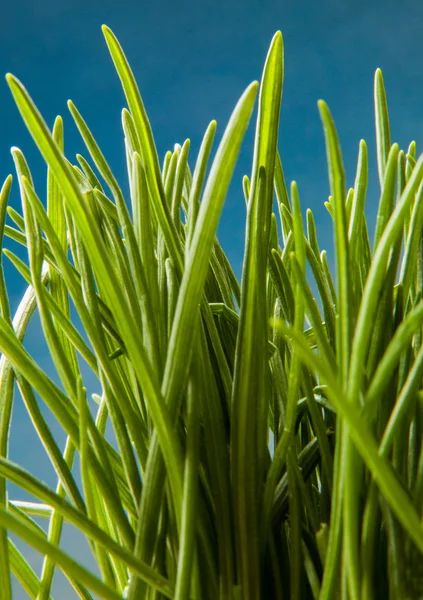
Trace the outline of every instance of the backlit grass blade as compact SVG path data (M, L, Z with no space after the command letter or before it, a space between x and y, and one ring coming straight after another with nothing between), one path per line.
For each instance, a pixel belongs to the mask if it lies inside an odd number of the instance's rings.
M103 33L124 90L130 112L133 118L138 138L138 145L136 149L142 156L149 189L159 224L165 238L166 244L177 269L182 269L182 255L177 233L166 201L156 149L150 124L134 77L127 60L119 43L109 27L103 26Z
M314 253L317 259L320 257L320 250L318 241L317 237L316 226L313 214L311 210L307 209L306 215L307 225L307 235L310 246Z
M381 196L379 206L374 239L374 250L375 250L379 242L385 227L391 215L394 208L395 190L397 171L397 164L399 148L397 144L393 144L390 149L385 169Z
M61 567L65 574L76 579L106 600L122 600L122 596L114 591L113 589L104 583L79 563L74 560L61 550L48 542L45 538L29 529L4 509L0 508L0 522L33 547L52 559L57 564Z
M205 391L201 389L202 381L200 367L195 359L192 364L191 376L188 384L187 403L187 446L184 473L184 487L183 510L181 522L181 538L174 600L188 600L191 587L195 588L196 583L198 587L198 573L193 570L199 566L193 563L196 558L196 533L197 523L194 517L199 484L198 479L199 453L200 443L200 415L198 397Z
M381 238L373 260L365 287L355 330L351 356L351 364L349 382L349 393L352 398L358 398L364 373L364 362L367 355L368 345L372 329L372 325L385 272L389 253L397 237L401 235L405 213L409 210L410 205L419 186L423 175L423 157L420 157L411 177L406 186L394 210Z
M354 192L350 217L348 233L350 249L350 256L351 264L361 263L363 254L363 232L366 224L364 210L365 206L368 181L368 155L367 146L364 140L360 140L359 151L356 174L354 185ZM352 285L355 304L358 302L362 292L362 277L358 277L358 281L354 280Z
M188 231L186 239L186 245L188 249L191 243L200 207L200 201L201 193L206 173L206 169L214 138L216 129L216 121L212 121L208 127L202 141L193 175L191 191L188 200Z
M286 243L286 240L289 233L289 229L286 222L283 214L281 211L281 207L284 206L289 211L291 210L289 197L284 175L283 170L281 159L279 153L277 153L275 164L275 174L274 183L276 195L278 201L279 211L282 229L282 234L284 243Z
M193 337L196 324L196 318L203 291L203 287L207 274L207 268L213 248L216 232L221 212L240 148L254 105L257 89L257 83L252 83L243 94L232 115L213 162L203 195L201 205L188 255L182 280L169 345L173 353L168 354L163 381L163 394L172 405L170 399L180 387L186 376L187 365L182 366L182 358Z
M403 285L403 294L406 299L410 291L413 276L418 260L419 243L421 243L421 233L423 222L423 185L420 184L414 204L408 232L408 236L401 266L401 270L399 278Z
M140 576L162 592L166 594L167 581L151 568L144 564L134 557L132 553L112 539L83 513L76 509L68 502L23 469L5 459L0 459L0 473L15 484L21 487L42 501L48 504L60 512L65 520L74 525L86 536L99 544L109 552L117 556ZM34 528L30 528L25 523L25 529L32 532ZM8 513L5 510L2 515Z
M11 569L12 572L30 598L36 600L39 591L40 581L33 570L16 547L14 543L9 538L9 549ZM51 595L47 598L51 599Z
M106 258L107 254L91 211L87 207L75 180L40 115L23 87L16 79L9 75L8 82L21 113L42 154L54 172L58 183L77 222L96 275L102 283L111 310L127 343L127 349L132 361L138 365L137 376L148 400L154 421L161 440L161 445L166 461L176 503L180 506L182 491L182 460L180 446L171 425L155 374L152 370L144 349L140 344L135 335L137 327L115 274L110 269Z
M190 146L190 141L186 139L181 149L178 159L177 167L175 175L175 185L173 186L173 190L171 202L171 213L178 233L181 234L181 213L180 215L182 200L182 195L185 178L185 173L187 168L187 164Z
M387 101L382 71L378 68L375 73L374 88L375 116L376 138L376 146L378 170L381 189L383 188L385 174L385 170L391 145L390 134L390 128Z
M14 376L11 366L3 355L0 362L0 456L7 456L10 422L12 413ZM4 600L11 600L11 581L10 577L9 552L7 537L7 533L4 528L0 528L0 580L4 582L3 586ZM1 246L3 247L4 228L5 222L7 205L12 183L12 177L10 174L2 186L0 193L0 238ZM3 257L0 255L0 304L2 316L8 321L10 321L10 310L3 267ZM0 508L7 505L6 481L0 477Z
M169 347L162 386L162 392L175 418L179 410L180 392L184 387L189 366L189 354L197 322L208 265L213 247L218 222L239 150L254 104L257 91L257 83L252 83L243 94L232 115L213 162L203 195L201 205L187 259L178 297L169 343ZM156 464L161 460L159 455L153 460L153 450L150 449L149 463L146 478L152 477L150 483L154 490L164 473ZM152 493L150 497L155 506L142 503L140 514L145 518L143 510L150 514L151 509L157 513L157 504ZM154 435L151 448L157 446L157 439ZM140 530L140 536L144 535Z
M350 354L352 316L351 287L349 274L350 270L350 262L346 214L345 207L345 175L340 146L334 122L327 106L323 101L319 101L319 109L324 129L331 191L334 201L335 242L338 286L338 310L340 321L338 329L340 346L338 350L339 358L339 364L341 380L345 382L348 375L349 358Z
M267 302L263 294L266 284L266 271L273 196L273 176L275 168L278 128L283 80L283 43L282 36L279 31L274 37L265 63L260 90L250 194L247 207L246 245L243 268L240 315L236 352L232 398L233 447L232 452L232 478L236 541L236 553L242 594L245 599L260 597L260 575L259 562L260 550L259 515L258 510L264 476L264 469L267 447L267 416L269 400L266 375L268 367L266 359L267 337ZM254 437L248 437L253 426L255 430ZM250 373L251 379L245 379L245 373Z

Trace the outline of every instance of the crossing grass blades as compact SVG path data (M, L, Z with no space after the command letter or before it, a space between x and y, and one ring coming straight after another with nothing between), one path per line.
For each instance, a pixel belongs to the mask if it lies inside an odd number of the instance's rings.
M57 117L51 133L23 85L11 74L6 79L20 113L49 169L47 197L34 187L29 166L19 148L12 149L23 215L7 206L13 176L7 178L1 191L0 228L4 256L29 285L15 315L11 315L3 270L0 279L0 598L10 600L13 575L31 599L49 600L56 571L61 569L75 590L75 598L210 600L423 598L423 344L423 157L417 158L414 141L406 150L392 143L382 72L375 74L376 141L380 196L375 232L369 232L365 214L368 162L367 143L360 141L354 187L347 190L340 146L332 116L323 100L318 103L326 143L330 196L325 204L333 220L336 272L332 273L310 209L304 220L296 183L287 188L277 147L283 76L283 41L280 32L273 37L260 84L253 82L238 101L217 148L213 150L216 122L210 122L195 160L189 156L189 140L167 153L161 166L144 105L126 57L110 28L102 30L127 100L122 117L130 195L125 196L78 108L69 101L69 110L86 148L76 161L65 156L62 118ZM215 234L243 137L256 104L258 108L251 174L242 181L246 205L245 253L240 284ZM7 457L16 384L46 454L58 477L53 490ZM57 385L23 346L25 331L36 310L61 385ZM99 570L92 572L61 545L62 524L70 523L86 537ZM11 538L19 537L44 557L41 572L36 574ZM47 410L68 436L64 452L48 426ZM101 393L87 397L82 371L96 377ZM7 237L27 247L27 264L5 246ZM8 494L9 483L30 494L33 501L16 500Z

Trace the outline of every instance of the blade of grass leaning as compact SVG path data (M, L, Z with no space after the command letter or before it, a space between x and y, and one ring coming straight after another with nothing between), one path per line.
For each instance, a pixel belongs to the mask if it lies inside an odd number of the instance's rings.
M52 298L51 294L45 294L45 299L48 309L52 314L56 325L60 328L66 337L76 350L84 359L95 375L99 374L98 373L97 365L95 356L87 345L79 332L59 306L56 300ZM3 253L11 262L29 285L31 285L31 278L30 271L26 264L18 257L13 253L4 248ZM47 269L44 273L47 274Z
M357 319L351 351L351 362L348 386L349 396L358 399L365 370L364 364L372 329L372 325L385 272L390 251L397 238L402 232L404 217L409 208L423 176L423 156L421 156L385 228L375 253L364 290L361 304Z
M29 529L9 513L0 507L0 522L30 545L45 555L51 558L54 563L61 567L64 573L68 576L75 579L85 585L95 593L105 600L122 600L122 596L116 592L110 587L104 583L79 563L57 547L51 544L44 538L40 535Z
M185 384L189 362L186 349L191 347L209 263L220 215L239 150L254 105L258 84L254 82L248 87L237 104L218 149L204 190L201 205L188 255L186 261L184 274L182 279L169 342L170 351L167 356L162 385L162 392L175 416L178 412L178 406L175 402ZM157 437L155 433L151 443L146 478L150 479L151 490L157 490L149 496L152 507L142 499L140 510L140 522L145 524L138 532L139 537L136 549L144 556L144 546L147 542L147 533L145 523L150 522L154 527L154 520L150 521L152 511L157 514L157 505L154 498L162 484L163 471L156 463L161 460L158 454ZM132 599L136 584L135 580L128 597Z
M168 250L178 270L182 270L182 256L180 242L166 201L157 153L151 128L136 82L127 60L119 43L113 33L107 26L103 25L102 30L117 72L121 81L128 104L129 110L133 118L138 141L137 149L143 160L148 185L158 222L164 236Z
M7 456L9 437L10 424L12 412L14 389L14 372L9 362L2 356L0 362L0 456ZM2 527L0 529L0 581L2 581L4 600L11 600L12 596L9 556L9 551L7 531ZM0 237L1 247L3 247L4 230L7 204L12 184L12 177L10 174L2 186L0 193ZM3 258L0 254L0 302L1 314L6 321L11 321L10 310L5 281L3 263ZM6 481L0 477L0 507L7 507L7 498Z
M190 140L185 140L178 157L177 167L175 177L175 185L173 186L173 190L171 202L171 212L178 234L181 235L182 228L180 215L182 199L182 194L184 183L190 145Z
M150 296L144 272L141 266L140 248L137 246L134 228L121 190L110 168L87 125L73 103L68 100L68 106L70 111L93 160L102 176L111 190L116 202L117 211L123 235L127 241L126 248L135 289L139 298L144 297L146 302L146 309L151 316L147 321L142 315L147 342L146 344L154 366L160 373L161 362L156 318L152 317L157 313L152 309L155 304Z
M100 236L92 214L87 208L76 183L59 149L53 140L43 120L23 86L12 75L8 75L7 79L21 114L42 154L54 173L63 195L72 211L82 235L89 257L99 279L102 283L110 307L123 337L127 344L127 349L132 361L138 365L137 377L149 403L153 420L160 437L161 446L167 465L175 502L180 508L182 495L182 460L180 444L171 425L167 409L164 403L156 376L152 370L144 349L140 344L135 335L137 327L115 275L109 268L103 241Z
M72 505L23 469L6 459L0 458L0 473L15 484L60 512L65 520L74 525L86 536L102 546L111 554L115 555L128 565L136 574L144 579L163 593L169 594L168 581L153 569L133 556L132 552L120 545L88 518L86 514L78 510ZM34 532L25 522L24 526L26 530ZM3 512L9 514L7 510Z
M13 542L9 538L9 547L8 549L10 557L10 565L11 571L19 582L22 587L31 599L36 600L39 591L40 581L35 573ZM51 595L47 598L51 600Z
M273 176L275 168L278 128L283 82L283 43L282 36L279 31L273 38L265 63L261 84L252 171L250 196L248 200L246 242L242 282L240 318L236 350L232 399L232 420L233 433L232 466L233 503L235 520L236 552L242 594L245 599L256 598L260 596L260 579L259 564L260 549L259 516L258 509L264 476L264 460L267 449L267 431L268 391L265 384L267 367L266 355L267 339L267 307L262 292L266 284L266 271L273 196ZM256 428L256 438L252 440L249 433L253 422ZM251 374L251 380L247 381L245 373Z

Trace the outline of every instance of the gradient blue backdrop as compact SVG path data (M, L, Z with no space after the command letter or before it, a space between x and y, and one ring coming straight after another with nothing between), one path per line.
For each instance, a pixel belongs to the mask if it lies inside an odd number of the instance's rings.
M269 43L276 29L282 30L285 44L285 76L279 145L287 181L298 181L303 209L312 207L327 250L332 246L331 222L322 204L329 195L323 135L316 104L319 97L327 100L339 130L349 185L353 182L359 139L368 141L371 156L368 213L372 220L379 195L374 155L373 102L373 78L376 67L383 68L392 123L392 138L404 148L414 138L420 150L423 133L423 35L423 3L419 0L303 0L258 0L129 2L89 1L23 1L3 3L0 28L0 73L12 72L24 83L50 126L58 113L64 116L67 156L86 153L65 107L70 96L85 117L124 189L126 173L120 118L124 98L100 30L102 22L110 26L120 40L136 75L152 125L160 157L175 144L190 138L192 167L204 132L211 119L217 119L219 139L235 103L248 84L260 76ZM5 82L0 83L0 180L14 170L9 148L14 145L22 148L31 166L39 195L44 196L46 170L19 116ZM220 239L239 275L241 269L245 212L241 186L242 175L250 173L254 124L251 123L226 203L219 232ZM55 479L18 397L14 413L11 456L53 486ZM43 367L52 372L46 349L41 339L38 320L33 321L25 343ZM7 263L6 273L13 310L17 305L26 286ZM76 536L65 529L66 547L85 560L85 547ZM60 576L55 582L56 597L66 600L75 596ZM18 191L15 184L11 204L20 211ZM26 551L36 569L41 564L32 552ZM16 586L16 599L27 596ZM11 487L11 494L19 497L19 491Z

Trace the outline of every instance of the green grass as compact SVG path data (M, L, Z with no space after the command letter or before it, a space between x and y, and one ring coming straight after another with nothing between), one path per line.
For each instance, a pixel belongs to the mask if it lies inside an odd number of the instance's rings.
M423 597L423 299L423 157L417 158L414 141L405 152L392 142L382 72L375 74L375 120L380 199L373 245L365 214L368 167L367 144L361 140L354 188L347 190L342 155L334 122L325 102L318 102L325 137L331 197L325 204L333 220L336 272L332 274L310 209L304 221L296 182L287 188L277 147L283 80L283 41L280 32L272 40L260 84L253 82L238 101L212 160L216 122L209 123L192 173L188 141L166 155L161 168L147 115L128 61L111 30L102 29L128 103L122 114L130 192L127 200L77 107L70 101L68 107L87 149L76 166L64 156L63 120L58 116L51 133L22 84L11 74L6 79L23 119L48 167L47 207L35 190L27 161L19 149L12 149L22 203L22 216L7 206L13 177L6 178L0 198L0 241L5 255L29 285L15 316L11 316L2 264L0 272L0 573L2 600L12 598L12 573L32 599L49 600L55 570L61 569L80 598L175 600L417 599ZM243 138L256 103L258 107L251 175L243 180L247 212L242 282L238 281L215 235ZM7 456L15 383L58 480L53 491ZM35 311L39 314L44 336L61 385L57 386L23 347L24 334ZM60 541L64 522L74 525L87 539L98 568L97 575L66 553ZM16 535L43 555L42 573L37 575L8 535ZM45 417L46 408L68 436L62 453ZM3 245L5 236L27 247L27 265ZM9 481L30 494L33 502L16 501L6 493ZM97 378L101 394L87 398L82 372ZM48 535L38 522L48 520ZM71 322L71 308L81 326ZM113 428L115 443L105 432Z

